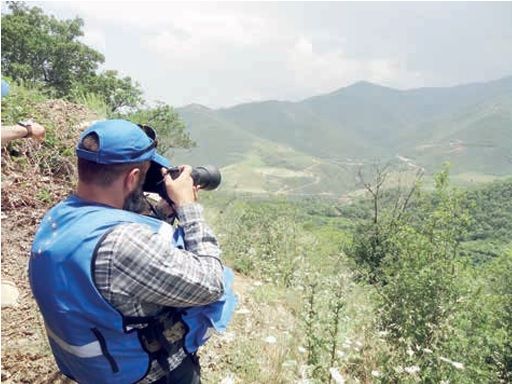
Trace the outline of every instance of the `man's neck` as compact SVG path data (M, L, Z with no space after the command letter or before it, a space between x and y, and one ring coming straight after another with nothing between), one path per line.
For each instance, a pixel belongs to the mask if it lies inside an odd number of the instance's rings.
M102 204L110 206L116 208L121 209L123 208L124 200L122 194L112 188L99 187L99 186L81 183L79 180L76 191L76 196L84 200Z

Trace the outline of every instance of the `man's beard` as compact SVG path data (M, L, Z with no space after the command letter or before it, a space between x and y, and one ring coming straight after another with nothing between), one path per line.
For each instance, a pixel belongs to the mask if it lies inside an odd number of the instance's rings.
M147 209L147 202L144 196L143 192L142 187L144 183L144 178L141 178L141 181L135 190L128 195L125 200L123 205L123 209L129 211L139 213L144 213Z

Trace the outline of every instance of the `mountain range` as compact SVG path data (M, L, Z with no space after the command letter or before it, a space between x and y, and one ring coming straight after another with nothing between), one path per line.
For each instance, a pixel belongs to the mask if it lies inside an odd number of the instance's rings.
M420 168L428 175L438 171L444 162L450 161L453 179L462 183L485 181L512 174L512 76L493 81L446 87L399 90L366 82L359 82L331 93L312 97L298 102L278 101L253 102L222 109L212 109L196 104L177 109L197 146L189 151L178 150L172 154L173 160L197 165L207 163L220 166L224 177L223 188L253 193L318 194L340 195L358 188L357 172L360 168L376 162L393 164L414 171Z

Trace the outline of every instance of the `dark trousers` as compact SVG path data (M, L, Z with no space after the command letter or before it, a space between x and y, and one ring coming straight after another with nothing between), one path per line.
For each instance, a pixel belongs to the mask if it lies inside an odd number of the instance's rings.
M169 381L167 381L167 375L158 380L152 384L165 384L169 383L174 384L201 384L200 375L200 366L198 357L195 355L188 355L179 366L175 369L171 371Z

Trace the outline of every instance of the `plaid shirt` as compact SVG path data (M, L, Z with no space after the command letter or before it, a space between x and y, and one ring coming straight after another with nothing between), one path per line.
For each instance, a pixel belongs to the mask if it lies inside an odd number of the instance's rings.
M132 223L117 225L104 239L98 248L95 263L94 277L97 288L106 299L125 316L153 316L167 306L176 307L200 306L216 301L223 293L223 270L218 243L212 231L204 220L201 206L195 203L179 207L176 211L177 217L184 230L186 250L170 247L170 238L164 238L144 224ZM157 362L153 361L149 374L139 383L150 383L162 377L165 373ZM175 369L187 355L181 346L177 352L167 358L171 369ZM184 325L179 321L171 327L170 332L175 334L172 341L181 343L185 332ZM170 339L167 331L165 336Z

